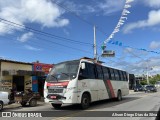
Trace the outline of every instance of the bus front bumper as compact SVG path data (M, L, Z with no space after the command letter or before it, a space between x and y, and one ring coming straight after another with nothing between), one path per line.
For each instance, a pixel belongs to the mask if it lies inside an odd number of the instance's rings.
M77 100L77 94L68 95L67 97L67 95L65 96L57 94L48 94L45 99L45 102L53 103L57 103L61 104L59 103L64 104L77 104L78 103Z
M47 97L45 98L45 102L53 103L58 104L63 104L63 101L66 100L66 97L56 94L51 94L47 95Z

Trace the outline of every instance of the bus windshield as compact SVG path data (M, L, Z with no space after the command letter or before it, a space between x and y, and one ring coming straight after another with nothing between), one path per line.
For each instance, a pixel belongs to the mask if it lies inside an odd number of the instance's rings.
M80 61L78 60L74 61L69 61L61 63L55 65L48 76L46 80L48 82L59 82L65 80L71 80L75 78L76 78L77 74Z

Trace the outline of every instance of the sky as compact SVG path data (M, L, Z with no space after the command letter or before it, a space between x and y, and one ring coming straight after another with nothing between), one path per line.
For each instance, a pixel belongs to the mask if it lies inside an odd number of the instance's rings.
M130 3L131 7L127 9L130 13L128 14L124 24L120 27L119 32L115 33L111 41L116 41L121 42L123 46L119 46L115 44L106 43L106 50L115 50L115 57L102 58L101 55L102 51L101 47L104 41L106 41L113 32L123 12L126 0L13 0L0 0L0 56L1 58L25 62L34 62L38 60L42 63L56 64L63 61L82 58L83 57L87 57L94 58L93 49L93 41L94 37L93 26L96 25L96 35L98 56L101 61L105 62L104 64L112 67L126 70L130 73L139 74L146 74L147 72L151 75L160 73L160 24L160 0L135 0Z

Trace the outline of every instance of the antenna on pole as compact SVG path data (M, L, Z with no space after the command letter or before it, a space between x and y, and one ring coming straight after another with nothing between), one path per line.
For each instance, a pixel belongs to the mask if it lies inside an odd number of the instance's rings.
M97 51L96 38L96 28L94 24L94 58L97 63Z

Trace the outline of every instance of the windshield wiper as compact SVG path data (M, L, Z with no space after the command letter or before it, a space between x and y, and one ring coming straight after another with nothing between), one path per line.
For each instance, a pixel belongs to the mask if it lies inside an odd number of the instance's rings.
M67 76L71 76L69 74L61 72L61 74L63 74Z
M50 76L53 77L57 80L58 83L58 78L56 76L52 75Z
M63 74L69 77L69 80L71 80L70 75L66 73L61 72L61 74Z

